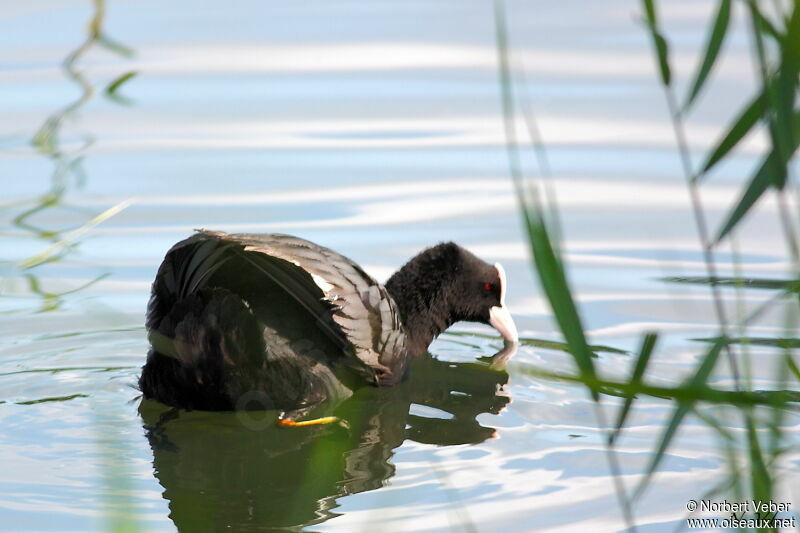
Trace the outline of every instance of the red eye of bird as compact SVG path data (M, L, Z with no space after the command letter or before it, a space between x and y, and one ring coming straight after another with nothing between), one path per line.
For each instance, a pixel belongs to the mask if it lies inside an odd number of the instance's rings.
M485 283L483 287L485 291L491 291L493 288L492 284L488 283Z

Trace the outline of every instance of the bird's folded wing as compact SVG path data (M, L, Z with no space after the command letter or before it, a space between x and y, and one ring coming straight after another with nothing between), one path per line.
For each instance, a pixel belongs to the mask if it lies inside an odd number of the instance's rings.
M405 337L396 304L385 288L365 272L354 262L332 250L293 236L278 234L229 234L205 231L199 234L211 239L240 245L245 252L253 253L252 259L258 267L283 287L311 312L317 315L332 312L332 318L353 347L355 356L375 372L375 379L381 384L392 384L401 379L405 369ZM314 285L308 283L309 275Z

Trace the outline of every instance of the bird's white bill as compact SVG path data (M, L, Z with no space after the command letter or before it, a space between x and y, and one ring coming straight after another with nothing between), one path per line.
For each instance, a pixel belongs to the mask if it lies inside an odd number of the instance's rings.
M490 317L489 322L501 335L507 342L514 343L518 343L518 334L516 326L510 313L507 307L503 306L495 306L490 308Z

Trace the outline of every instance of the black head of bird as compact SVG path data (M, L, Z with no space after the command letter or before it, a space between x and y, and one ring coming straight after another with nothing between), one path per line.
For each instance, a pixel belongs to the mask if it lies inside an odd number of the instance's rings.
M505 272L501 264L490 265L455 243L450 242L440 244L425 250L414 257L387 281L386 287L399 309L408 339L408 346L412 357L424 353L435 337L456 322L465 321L484 323L494 326L507 342L517 342L518 338L515 325L505 304L505 296L507 285Z

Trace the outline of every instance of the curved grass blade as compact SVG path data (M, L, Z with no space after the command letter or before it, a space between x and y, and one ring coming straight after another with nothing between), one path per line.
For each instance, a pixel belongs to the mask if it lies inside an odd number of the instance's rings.
M29 269L45 262L78 239L93 228L111 218L131 205L133 201L129 199L123 201L99 214L80 227L70 232L62 239L52 245L43 251L21 262L18 266L24 270Z
M124 366L108 367L99 366L95 367L74 367L52 368L29 369L0 373L0 376L6 376L22 374L43 373L56 374L62 372L84 371L87 372L91 371L98 372L109 372L119 370L125 370L136 369L136 366Z
M630 382L633 384L639 384L641 381L654 348L658 337L657 333L648 333L643 340ZM614 432L610 434L609 441L612 445L620 433L625 423L634 399L634 395L630 395L626 399L622 408L621 408Z
M710 414L694 406L691 410L693 415L700 419L709 426L716 430L721 437L727 442L732 444L736 444L736 438L730 430L724 426L715 418Z
M800 391L792 390L754 390L753 393L757 398L763 399L763 403L776 407L783 407L790 402L795 403L800 402Z
M798 147L800 140L800 112L793 112L792 117L792 126L791 145L787 155L781 153L782 147L774 144L772 149L751 181L742 197L727 219L715 240L715 244L719 243L739 222L749 211L771 184L781 189L786 180L787 170L787 163Z
M773 184L777 182L785 181L785 165L781 165L775 152L771 151L753 178L737 204L728 216L723 226L714 240L715 245L721 241L730 233L761 197L766 190ZM783 173L783 178L778 175Z
M765 406L785 408L800 412L800 406L789 406L787 402L800 403L800 390L766 390L740 391L719 389L708 386L692 387L686 384L678 386L659 386L642 382L635 384L625 381L615 381L597 378L590 379L577 375L549 371L536 368L529 365L516 364L514 370L522 374L559 381L581 384L604 395L624 398L634 395L641 395L693 405L699 402L732 406L739 408L754 406Z
M757 20L763 33L773 38L777 43L781 47L785 46L785 36L779 32L768 18L763 15L760 11L756 11Z
M715 63L728 30L731 10L731 0L720 0L718 9L705 50L706 50L703 61L696 74L694 83L684 106L684 112L690 108L704 84Z
M789 354L788 356L787 354L786 361L787 366L796 379L800 382L800 369Z
M800 348L800 338L778 337L732 337L727 339L727 344L744 344L748 345L773 347L786 349L795 348ZM689 340L700 342L713 343L718 341L720 337L712 337L710 338L694 338Z
M49 397L26 401L14 402L18 405L34 405L42 403L55 402L62 402L67 401L78 398L88 398L89 396L85 394L78 393L66 396L53 397Z
M642 0L646 15L645 22L648 29L658 56L659 68L659 72L662 82L665 86L669 86L671 82L671 74L668 57L669 51L667 42L661 34L659 30L656 9L653 0Z
M97 43L106 49L123 57L129 58L134 56L135 54L134 50L123 44L111 38L104 33L98 31L96 38Z
M595 377L591 351L588 347L579 316L573 301L562 265L549 237L538 196L534 186L527 190L533 194L528 195L524 186L524 177L518 151L514 125L515 114L513 103L512 80L509 67L507 33L504 6L501 1L495 0L494 7L501 92L507 151L509 159L509 168L529 238L538 277L547 296L558 324L582 375L589 378ZM591 390L591 396L596 401L600 399L596 390Z
M687 385L691 388L704 387L706 386L706 382L712 371L715 365L721 350L728 343L728 339L725 337L720 337L714 344L704 358L700 366L694 376L689 381Z
M634 499L638 499L647 487L653 474L660 464L664 455L688 411L693 408L694 402L678 401L669 424L662 435L656 451L653 455L644 477L634 493ZM721 338L711 348L705 356L695 374L686 384L687 389L701 389L706 388L706 382L713 369L726 342L726 338Z
M705 276L691 276L687 277L673 277L657 278L661 281L685 284L697 284L706 285L713 284L719 286L729 286L733 288L739 287L743 288L754 289L779 290L791 292L800 292L800 281L796 280L785 280L761 278L719 277L713 278Z
M568 352L570 348L568 344L562 342L531 338L520 338L519 341L521 345L531 346L546 349L556 350ZM593 356L596 356L595 352L600 352L617 354L622 355L629 355L630 352L621 349L603 345L597 345L591 344L587 347L593 352Z
M794 7L788 23L784 46L781 47L781 64L777 82L773 88L771 105L774 109L774 127L770 129L773 140L773 146L777 151L781 164L785 167L797 148L798 129L794 115L794 106L797 92L798 78L800 71L800 7L794 2ZM779 188L783 188L783 181L776 184ZM786 171L781 174L785 181ZM758 8L753 4L755 11Z
M527 228L537 272L543 289L550 303L557 322L582 375L590 379L594 379L596 375L592 359L592 353L586 340L581 320L571 294L563 267L553 248L543 218L531 213L527 218ZM591 390L592 399L597 401L599 396L596 390ZM531 209L525 205L525 209Z
M741 112L725 135L719 142L706 161L703 165L701 173L694 179L698 179L729 153L755 125L764 113L764 105L765 101L764 94L762 93L755 97L745 109Z
M105 90L106 97L114 101L123 105L130 105L133 101L118 93L120 87L138 74L138 71L129 71L116 78L109 84Z
M747 416L747 436L751 475L752 493L755 500L768 501L771 497L771 490L772 484L768 470L763 458L760 444L752 416Z

